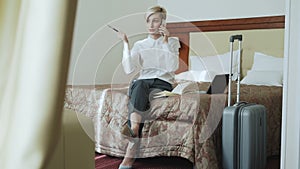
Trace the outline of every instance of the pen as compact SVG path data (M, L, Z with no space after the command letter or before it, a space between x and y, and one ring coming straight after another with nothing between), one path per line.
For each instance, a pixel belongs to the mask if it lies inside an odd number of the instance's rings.
M117 29L109 25L107 25L107 26L117 32L119 32Z

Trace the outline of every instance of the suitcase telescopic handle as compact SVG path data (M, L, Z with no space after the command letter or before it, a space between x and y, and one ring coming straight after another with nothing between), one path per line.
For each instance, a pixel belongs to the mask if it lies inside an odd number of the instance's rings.
M242 41L242 35L234 35L230 36L230 42L234 42L234 40L237 40Z
M232 71L233 63L232 65L233 59L233 44L235 40L238 40L239 42L238 58L237 79L237 94L236 103L240 102L239 101L240 93L240 80L241 58L241 53L242 39L242 35L232 35L229 40L230 42L230 66L229 75L228 92L228 106L230 106L231 102L231 89L232 75L233 75Z

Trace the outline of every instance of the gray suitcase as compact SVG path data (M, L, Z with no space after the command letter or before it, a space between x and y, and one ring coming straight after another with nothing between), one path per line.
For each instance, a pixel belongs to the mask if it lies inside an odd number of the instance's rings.
M228 90L228 107L225 108L223 112L222 123L222 157L223 169L264 169L266 164L266 108L262 105L257 104L253 103L241 102L239 101L240 77L240 62L238 66L237 95L236 102L237 103L230 107L231 99L231 95L232 67L230 71ZM241 54L241 49L242 35L235 35L230 37L230 41L231 61L232 59L232 52L233 44L236 39L239 41L239 50ZM240 54L239 55L239 62L240 60Z

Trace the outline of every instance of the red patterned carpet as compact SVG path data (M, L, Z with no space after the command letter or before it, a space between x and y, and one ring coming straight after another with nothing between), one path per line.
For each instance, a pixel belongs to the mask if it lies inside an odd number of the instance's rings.
M136 160L133 167L135 169L193 169L193 167L192 163L187 160L183 158L175 157L152 157L154 158L138 159ZM95 168L98 169L118 169L118 167L122 160L122 158L113 157L105 155L100 154L96 154L95 159Z
M134 164L134 169L193 169L193 167L192 163L187 160L183 158L175 157L152 157L154 158L138 159L136 160ZM95 169L118 169L118 167L122 160L122 158L113 157L96 153L95 156ZM266 169L279 169L280 167L280 160L278 156L276 156L268 159L268 161Z

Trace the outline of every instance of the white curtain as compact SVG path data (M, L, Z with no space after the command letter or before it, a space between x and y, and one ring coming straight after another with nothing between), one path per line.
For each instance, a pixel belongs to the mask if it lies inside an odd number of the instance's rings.
M0 169L33 169L42 168L46 165L47 159L51 154L57 141L61 128L63 100L71 46L77 1L75 0L1 0L0 3Z

